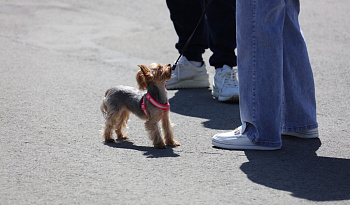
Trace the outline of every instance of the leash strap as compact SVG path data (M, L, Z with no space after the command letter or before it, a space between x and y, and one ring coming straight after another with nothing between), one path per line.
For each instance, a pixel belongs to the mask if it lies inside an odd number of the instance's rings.
M183 55L183 54L186 50L189 44L189 43L194 35L200 24L200 23L204 17L210 4L212 0L209 0L199 20L194 30L188 39L186 43L181 51L179 56L175 62L172 68L174 70L176 67L179 60Z

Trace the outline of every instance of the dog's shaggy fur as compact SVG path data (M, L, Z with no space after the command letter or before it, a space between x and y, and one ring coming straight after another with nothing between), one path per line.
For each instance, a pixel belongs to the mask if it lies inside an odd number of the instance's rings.
M180 144L173 139L174 137L173 131L169 117L169 111L165 111L153 105L149 100L145 99L146 94L145 90L159 103L164 105L168 103L167 95L165 87L165 82L171 78L171 66L169 65L162 66L156 63L152 63L149 67L143 65L139 65L140 71L137 72L136 79L139 86L139 91L135 88L126 86L118 86L110 88L106 92L101 106L101 110L106 120L105 123L105 127L103 137L106 142L114 142L113 131L114 130L118 139L128 139L128 137L123 131L129 118L129 113L131 112L140 118L146 120L145 125L146 129L149 133L149 137L153 142L154 147L159 148L164 148L167 146L179 146ZM161 136L158 123L161 119L162 123L162 127L165 140L165 144ZM141 108L141 105L144 100L146 109L145 113Z

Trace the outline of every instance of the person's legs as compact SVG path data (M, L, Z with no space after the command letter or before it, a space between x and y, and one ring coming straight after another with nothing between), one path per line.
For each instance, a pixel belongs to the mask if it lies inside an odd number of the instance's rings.
M170 17L173 22L175 30L179 38L175 46L179 53L184 54L173 71L171 79L166 82L167 89L196 88L205 88L210 86L209 79L208 81L209 76L206 70L206 66L203 60L202 55L208 47L208 38L207 27L205 19L201 21L186 50L182 50L193 32L204 9L204 0L166 0L170 13Z
M203 0L167 0L166 2L170 13L170 17L174 25L174 27L179 39L175 46L181 54L183 48L193 31L197 24L199 19L202 14L203 10ZM208 47L208 40L207 27L205 21L203 19L198 28L185 52L183 53L186 58L190 61L197 61L202 62L203 60L202 55Z
M317 128L315 91L313 75L308 55L307 49L299 24L298 17L300 10L300 4L299 0L285 0L286 4L286 14L284 23L283 42L283 71L284 91L284 95L282 109L282 132L296 132L314 129Z
M212 95L218 98L219 101L238 101L239 92L238 87L237 72L237 68L231 69L237 65L237 58L235 54L236 44L236 0L213 0L209 6L206 14L208 26L209 38L209 47L213 53L209 60L210 65L215 67L217 69L214 77Z
M213 145L230 149L277 149L282 146L281 137L281 129L293 136L304 138L312 138L318 136L317 128L315 95L313 77L305 43L299 27L298 19L299 9L299 0L272 0L268 1L260 0L247 1L243 0L237 0L237 26L238 60L240 84L240 107L242 126L234 132L214 135L213 140Z
M237 66L237 58L234 51L236 48L236 15L235 11L236 7L236 0L213 0L208 8L206 15L207 19L209 35L209 46L213 54L210 58L209 63L216 68L221 68L225 65L232 67Z
M240 99L240 109L242 125L242 130L252 142L258 145L270 147L279 147L282 145L281 138L281 109L282 105L283 77L283 29L285 13L286 8L283 0L272 0L268 1L262 0L254 0L250 1L242 0L237 0L237 30L238 56Z

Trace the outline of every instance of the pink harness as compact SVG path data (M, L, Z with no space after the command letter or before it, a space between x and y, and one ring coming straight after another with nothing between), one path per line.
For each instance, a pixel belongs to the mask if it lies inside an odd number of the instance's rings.
M149 93L148 93L144 95L143 98L141 105L141 108L147 117L148 117L148 116L145 103L145 98L149 101L155 106L158 108L163 110L164 111L163 116L170 108L170 104L168 101L166 105L158 103ZM163 117L161 115L161 118L159 120Z

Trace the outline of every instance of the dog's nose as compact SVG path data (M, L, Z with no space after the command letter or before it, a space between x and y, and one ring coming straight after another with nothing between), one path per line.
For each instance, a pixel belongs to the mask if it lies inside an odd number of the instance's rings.
M171 67L171 64L167 64L167 66Z

